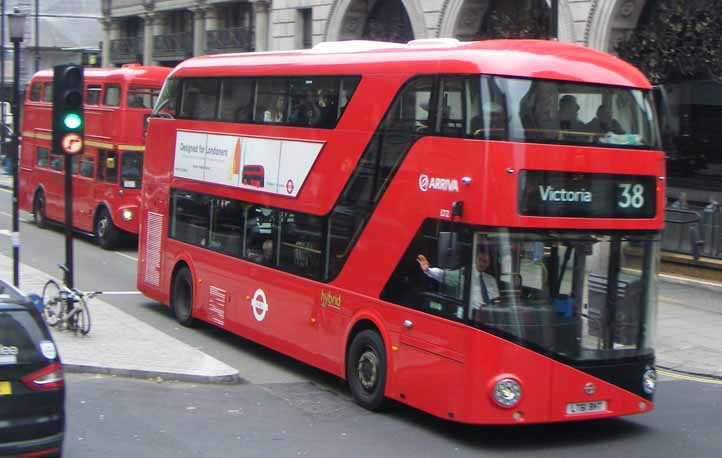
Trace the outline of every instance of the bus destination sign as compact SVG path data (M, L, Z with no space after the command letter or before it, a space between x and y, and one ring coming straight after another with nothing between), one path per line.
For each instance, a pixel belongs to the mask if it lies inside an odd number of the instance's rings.
M656 184L654 176L646 176L523 170L519 174L519 214L526 216L544 216L602 218L654 218L656 211Z

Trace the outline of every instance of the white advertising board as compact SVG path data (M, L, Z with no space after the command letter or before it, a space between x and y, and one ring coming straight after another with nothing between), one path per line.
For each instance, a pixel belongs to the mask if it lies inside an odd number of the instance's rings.
M174 176L247 189L294 197L298 194L323 146L322 143L293 140L247 137L231 135L177 131L176 138Z

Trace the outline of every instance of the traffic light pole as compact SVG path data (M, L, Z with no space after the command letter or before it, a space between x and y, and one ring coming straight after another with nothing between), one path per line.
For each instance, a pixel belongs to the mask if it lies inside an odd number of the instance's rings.
M83 67L71 64L69 65L59 65L54 67L53 92L53 124L52 149L56 154L62 151L65 157L64 165L65 213L65 254L66 254L64 283L70 288L74 288L73 217L72 180L73 172L73 155L82 154L83 148Z
M65 265L66 266L64 282L68 288L74 288L74 270L73 261L74 257L73 248L73 233L72 190L72 154L64 154L65 160L65 249L65 254L66 258Z

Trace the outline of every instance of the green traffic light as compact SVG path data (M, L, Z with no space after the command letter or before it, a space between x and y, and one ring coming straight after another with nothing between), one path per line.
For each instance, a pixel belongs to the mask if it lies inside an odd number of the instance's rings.
M70 113L65 115L63 122L66 128L71 129L76 129L80 127L82 123L82 119L78 114L74 113Z

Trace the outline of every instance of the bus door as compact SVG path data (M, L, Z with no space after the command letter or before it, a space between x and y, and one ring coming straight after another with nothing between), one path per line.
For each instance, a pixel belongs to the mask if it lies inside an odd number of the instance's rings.
M399 396L411 403L431 412L444 416L462 409L460 391L464 390L467 340L470 336L469 330L462 324L467 321L468 309L466 305L472 269L469 261L460 256L445 261L440 258L450 242L451 236L437 238L423 232L430 226L426 223L396 269L382 297L404 305L397 318L400 322L399 343L395 358L395 378ZM426 255L438 274L434 278L424 275L417 259L418 255ZM454 250L463 249L457 238L453 236ZM438 255L432 251L438 247Z
M41 180L44 184L46 200L46 216L51 219L57 221L64 221L64 155L42 147L38 147L38 155L43 148L47 153L47 168L43 178Z
M95 172L94 155L87 154L72 156L73 188L73 225L85 231L93 231L93 215L95 207L95 181L94 183Z

